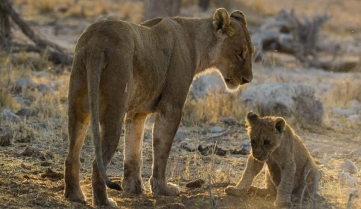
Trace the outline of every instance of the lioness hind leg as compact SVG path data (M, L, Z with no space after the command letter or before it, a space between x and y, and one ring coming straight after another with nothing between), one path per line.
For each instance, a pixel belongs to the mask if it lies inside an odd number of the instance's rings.
M86 84L79 77L78 71L72 75L70 83L69 94L68 124L69 142L68 149L68 153L67 157L65 161L65 184L64 195L68 200L78 202L85 203L85 197L81 189L79 181L80 161L80 155L90 117L88 107L86 94L87 92L86 88Z
M125 133L124 158L124 178L122 183L123 191L136 194L142 194L144 191L144 186L142 182L141 176L142 158L142 149L144 130L144 123L148 114L140 114L128 113L125 124L126 128Z
M101 119L101 126L102 144L103 162L106 168L113 156L117 148L120 138L121 132L122 122L124 115L124 108L121 112L118 105L117 110L110 110L105 113L103 122ZM99 205L116 206L115 202L108 198L106 191L106 186L98 170L97 162L94 158L93 165L92 179L93 197L93 205L97 206Z
M113 66L111 62L103 71L104 71L102 79L106 80L108 82L101 83L100 90L102 93L100 103L100 114L99 112L101 130L102 148L102 155L105 169L110 162L117 148L120 138L124 116L125 114L128 101L128 97L127 92L124 91L127 85L126 78L128 77L126 73L116 79L107 76L113 76L107 73L110 70L116 69L117 66ZM100 205L115 206L115 202L108 198L107 196L105 183L99 172L96 160L94 160L93 163L92 182L93 196L93 205L97 206Z

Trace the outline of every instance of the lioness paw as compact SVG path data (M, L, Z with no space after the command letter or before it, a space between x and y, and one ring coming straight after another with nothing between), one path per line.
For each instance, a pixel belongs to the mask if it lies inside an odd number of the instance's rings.
M224 190L227 195L241 197L239 196L244 196L246 193L246 191L242 189L237 189L237 188L233 186L229 186Z
M84 195L82 191L80 190L71 190L67 188L65 190L64 197L70 201L72 202L76 202L84 204L86 204L85 196Z

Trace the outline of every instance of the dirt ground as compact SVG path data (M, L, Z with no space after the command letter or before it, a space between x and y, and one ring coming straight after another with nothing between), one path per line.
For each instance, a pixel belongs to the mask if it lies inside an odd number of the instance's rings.
M45 63L37 58L33 60L33 55L21 54L12 57L13 62L11 79L15 81L22 77L31 77L38 82L55 88L53 92L39 96L39 91L27 90L10 97L28 98L31 102L29 109L35 112L25 119L16 122L0 119L0 137L4 137L8 134L10 143L0 147L0 208L92 208L91 179L91 166L94 154L91 134L88 133L82 150L81 185L87 199L87 205L67 201L63 196L64 185L63 166L67 150L67 119L66 115L68 82L70 73L66 70L61 75L55 74L51 70L64 67ZM151 174L152 154L151 131L153 116L148 117L144 138L142 177L146 188L146 194L135 196L112 190L108 190L109 197L114 199L120 208L212 208L212 199L217 208L273 208L274 197L261 198L252 195L242 198L225 196L224 187L237 183L244 169L247 157L246 153L231 154L235 150L241 150L243 142L248 140L243 116L225 115L222 117L233 117L237 120L235 124L229 125L223 123L217 117L214 121L193 125L181 124L180 129L185 134L174 141L167 168L168 181L180 185L181 194L177 197L155 196L151 194L148 180ZM308 69L303 67L291 57L269 53L267 63L255 63L254 68L254 81L240 90L266 83L281 83L304 84L314 87L316 91L316 96L323 104L325 112L324 123L317 127L303 127L295 122L291 123L304 141L318 166L324 173L320 183L320 192L325 200L293 205L297 208L361 208L360 190L361 172L351 175L358 181L352 185L343 185L338 177L341 172L340 165L347 159L352 160L357 166L361 166L361 119L349 120L347 116L334 113L334 108L347 108L351 101L361 102L361 66L348 73L327 72L319 69ZM61 8L72 5L72 1L42 0L36 1L14 0L15 7L38 33L64 47L71 53L74 48L77 39L84 29L102 13L119 13L124 20L139 22L141 17L143 1L103 1L87 0L73 6L64 13ZM324 0L308 1L264 0L244 1L240 0L230 6L233 10L242 5L253 29L270 18L282 8L296 8L297 12L304 11L309 15L317 12L330 11L333 18L325 27L322 41L339 42L345 57L361 57L361 17L360 0L342 1L328 1ZM111 179L120 183L123 175L123 137L115 155L108 167L107 172ZM182 14L203 15L211 15L219 1L205 12L195 9L194 2L185 0ZM225 151L217 154L194 152L180 147L185 140L191 148L215 145ZM9 55L1 54L0 73L2 82L0 87L5 88ZM11 109L14 113L25 108L14 101L0 105L0 110ZM201 178L204 182L197 188L187 188L185 184ZM213 134L205 131L217 125L222 128L219 133ZM264 176L262 172L255 181L255 185L262 186ZM16 29L13 35L20 40L26 40ZM38 72L31 69L39 67ZM101 8L97 2L103 2ZM318 5L326 5L323 9ZM41 73L47 73L44 77Z

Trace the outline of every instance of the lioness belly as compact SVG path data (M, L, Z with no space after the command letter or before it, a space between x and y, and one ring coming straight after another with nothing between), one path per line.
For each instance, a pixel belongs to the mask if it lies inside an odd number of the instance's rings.
M160 100L161 96L161 92L158 88L154 87L146 90L142 87L137 86L139 87L135 87L133 92L131 95L130 101L128 107L128 111L140 112L145 113L152 113L156 111L156 108Z

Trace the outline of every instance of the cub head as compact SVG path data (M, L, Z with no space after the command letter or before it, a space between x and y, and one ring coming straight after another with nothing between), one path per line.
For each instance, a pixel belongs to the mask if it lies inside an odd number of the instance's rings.
M261 117L253 112L249 112L246 118L246 122L248 126L248 134L251 142L252 152L252 156L257 160L261 162L267 161L271 154L280 146L281 142L281 137L284 132L286 128L286 124L285 120L281 117Z
M251 82L253 77L252 70L252 55L254 51L254 47L251 42L250 35L247 27L245 15L240 11L236 10L229 15L227 11L223 8L221 8L216 10L213 16L213 23L214 33L217 39L217 42L211 65L219 70L223 78L228 89L232 90L237 89L240 85Z

